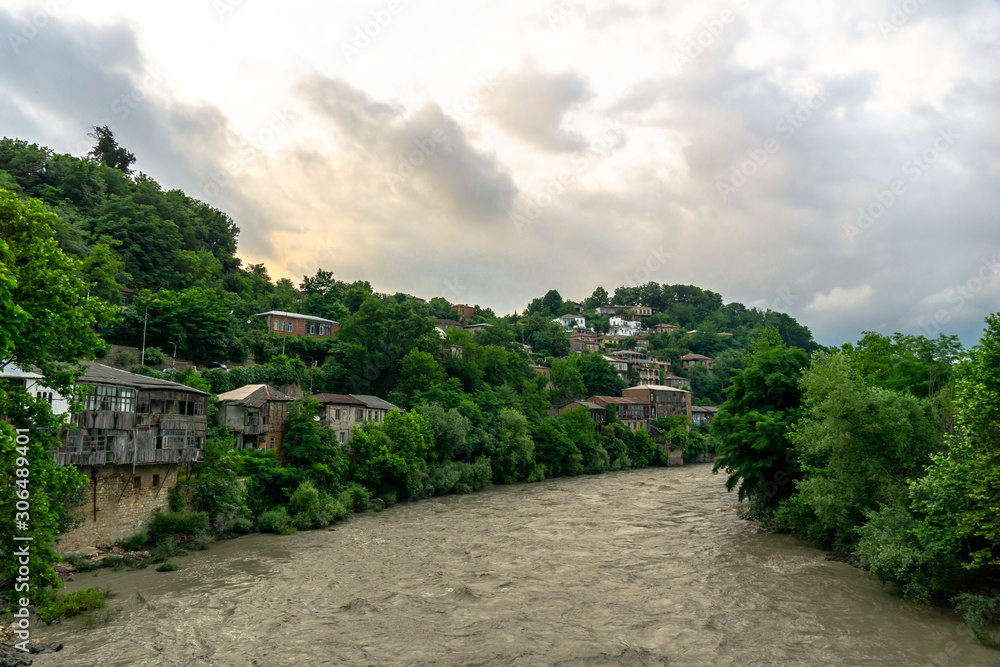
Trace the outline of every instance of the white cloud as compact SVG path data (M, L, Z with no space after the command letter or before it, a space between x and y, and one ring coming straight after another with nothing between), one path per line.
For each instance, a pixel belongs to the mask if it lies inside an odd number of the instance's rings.
M868 306L874 293L874 289L867 283L856 288L848 290L839 287L831 290L829 294L816 293L805 310L809 312L842 311L850 311Z

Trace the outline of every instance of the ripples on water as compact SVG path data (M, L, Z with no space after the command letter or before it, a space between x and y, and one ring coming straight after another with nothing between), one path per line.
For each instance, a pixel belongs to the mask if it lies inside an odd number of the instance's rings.
M867 574L842 563L824 561L824 552L786 536L763 533L735 516L734 499L708 465L634 471L493 488L477 494L433 499L357 516L329 531L315 531L288 536L250 535L177 560L183 569L172 574L143 570L78 575L70 589L93 585L111 586L119 595L111 604L126 608L114 623L84 632L75 621L43 630L42 639L64 641L62 653L36 658L36 665L138 665L584 665L1000 665L999 654L979 645L951 611L910 607L890 588L883 588Z

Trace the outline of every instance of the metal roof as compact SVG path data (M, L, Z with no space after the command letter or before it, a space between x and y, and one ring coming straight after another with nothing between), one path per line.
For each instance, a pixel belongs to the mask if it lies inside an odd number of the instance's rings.
M82 366L86 369L83 375L77 380L77 384L98 384L126 386L144 389L155 389L184 391L206 396L206 393L179 383L133 373L97 363L90 363Z
M269 401L292 401L291 397L265 384L256 384L252 385L246 385L237 389L217 395L219 401L232 405L251 407L260 407Z
M255 314L256 317L271 316L278 316L283 317L296 318L310 321L314 321L329 324L339 324L338 322L323 318L307 315L282 311L267 311L265 312Z
M673 392L690 393L685 390L665 385L656 385L646 384L644 385L639 385L625 389L623 392L626 391L639 389L655 391L666 391Z

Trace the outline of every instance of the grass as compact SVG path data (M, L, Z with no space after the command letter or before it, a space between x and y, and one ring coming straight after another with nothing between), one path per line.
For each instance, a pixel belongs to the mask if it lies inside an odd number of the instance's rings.
M181 569L180 566L173 562L168 560L164 562L157 566L156 571L161 572L170 572L175 571Z
M64 618L68 618L88 612L104 609L106 600L115 596L108 588L88 587L65 595L55 594L51 600L47 602L37 610L40 617L45 623L50 624L55 621Z

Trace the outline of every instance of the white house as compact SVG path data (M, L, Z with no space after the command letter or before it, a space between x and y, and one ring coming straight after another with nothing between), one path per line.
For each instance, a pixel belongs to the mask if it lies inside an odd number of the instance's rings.
M10 362L0 367L0 379L8 380L8 387L22 389L34 397L47 399L50 404L52 413L56 415L69 413L69 401L57 392L43 384L44 377L39 373L30 370L26 371Z
M553 320L551 321L558 323L565 329L586 329L586 322L584 317L571 314L567 314Z

